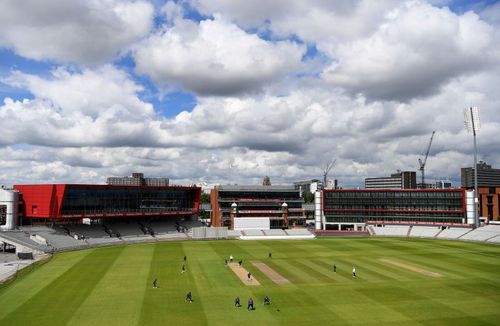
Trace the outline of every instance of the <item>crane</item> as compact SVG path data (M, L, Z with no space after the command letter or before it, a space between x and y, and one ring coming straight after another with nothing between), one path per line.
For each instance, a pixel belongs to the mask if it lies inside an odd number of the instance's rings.
M328 164L326 166L325 170L323 172L323 178L324 184L323 186L326 190L327 184L327 178L328 174L334 165L336 161L336 159L334 159Z
M421 187L422 189L425 188L425 167L427 159L429 154L435 131L433 131L426 151L424 160L422 162L422 159L420 157L418 160L420 166L419 169L421 172Z

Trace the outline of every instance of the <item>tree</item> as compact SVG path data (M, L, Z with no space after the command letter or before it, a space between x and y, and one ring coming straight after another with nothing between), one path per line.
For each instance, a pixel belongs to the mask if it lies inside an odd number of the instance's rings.
M304 202L308 204L313 203L314 203L314 194L312 192L308 191L305 191L303 197L304 195Z
M202 191L201 198L201 203L204 204L209 204L210 202L210 194L203 192Z

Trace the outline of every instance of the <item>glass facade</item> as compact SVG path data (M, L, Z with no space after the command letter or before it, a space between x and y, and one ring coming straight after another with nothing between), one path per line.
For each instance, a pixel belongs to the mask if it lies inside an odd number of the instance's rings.
M107 187L103 188L85 187L68 187L66 190L60 214L63 215L109 214L126 213L152 213L186 211L187 212L193 210L194 204L196 197L196 192L183 189L179 189L141 188L137 187L129 188L115 188Z
M218 194L218 204L221 215L220 218L222 225L230 225L230 220L231 204L237 203L237 217L263 217L270 218L271 228L282 227L283 214L282 205L285 202L288 206L288 219L293 221L294 224L303 224L304 216L304 211L302 207L303 200L300 196L299 191L293 188L281 189L273 189L270 191L264 187L254 190L246 189L243 185L241 189L233 189L227 190L223 189L219 189Z
M462 190L436 191L386 191L382 190L378 191L352 191L325 191L324 204L325 217L327 222L352 223L364 223L368 221L427 222L435 222L462 223L465 213L463 194Z
M289 210L299 209L302 210L302 205L303 201L298 191L283 192L245 191L219 191L219 201L220 209L229 213L232 203L237 203L238 207L238 211L252 210L267 211L279 211L281 214L281 205L286 202Z

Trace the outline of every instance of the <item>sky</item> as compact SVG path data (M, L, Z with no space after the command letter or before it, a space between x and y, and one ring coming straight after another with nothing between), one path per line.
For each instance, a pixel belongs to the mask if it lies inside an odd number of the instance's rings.
M399 170L419 170L418 158L424 158L432 131L436 131L425 168L427 181L449 179L460 187L460 168L473 165L473 136L464 129L464 108L478 106L482 125L477 138L479 158L500 169L500 1L349 0L181 0L177 1L143 0L5 0L0 2L0 173L0 184L55 183L104 183L109 176L125 176L137 171L152 177L169 177L174 184L198 184L208 187L219 184L261 184L264 175L269 175L273 184L289 184L296 181L322 177L324 167L336 159L329 177L337 179L342 188L363 187L365 177L387 176Z

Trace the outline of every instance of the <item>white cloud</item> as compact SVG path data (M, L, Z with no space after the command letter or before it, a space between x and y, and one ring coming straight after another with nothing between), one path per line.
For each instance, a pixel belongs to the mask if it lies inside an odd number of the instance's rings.
M228 19L247 27L260 28L265 25L273 34L286 37L294 35L313 45L331 60L331 64L323 69L322 78L333 86L344 88L354 94L361 93L371 99L401 100L406 101L412 98L436 93L440 86L453 78L480 70L498 61L500 57L496 45L499 41L499 35L492 26L481 20L477 14L470 12L460 15L452 12L446 7L439 8L423 1L372 1L368 0L350 1L287 1L285 6L278 2L261 1L250 9L240 5L236 2L225 0L195 1L195 6L205 14L217 13ZM495 22L495 6L490 6L481 13L483 17ZM439 1L439 6L447 3Z
M84 64L95 64L110 61L119 53L144 36L149 32L153 17L153 6L146 1L108 0L104 1L96 0L77 0L73 1L57 0L38 1L34 0L8 0L0 2L0 46L11 48L19 55L38 60L52 60L58 62Z
M203 95L228 95L253 91L296 71L300 67L302 55L306 52L304 47L289 41L272 42L263 40L254 34L249 34L232 24L216 16L214 20L205 20L198 23L186 20L177 19L174 26L151 36L137 47L134 55L137 72L148 75L159 85L165 87L179 87Z
M483 69L495 60L493 49L494 41L491 27L479 19L477 15L471 12L458 16L447 9L440 9L418 2L412 2L392 11L374 34L368 37L339 45L330 55L338 60L325 70L322 76L326 81L356 93L361 93L371 98L377 98L406 101L411 98L436 93L441 85L452 78Z
M478 138L480 157L494 165L500 161L500 143L496 134L500 125L495 105L500 99L493 86L490 90L482 86L499 83L498 76L484 73L473 77L466 77L448 84L439 94L405 104L375 101L369 102L360 97L354 99L342 93L335 94L319 88L297 90L286 96L267 94L235 98L205 98L190 112L184 112L171 119L145 115L133 124L148 130L147 135L116 127L120 125L113 120L99 124L100 116L95 120L75 119L72 111L47 104L48 99L38 99L22 102L11 101L0 108L2 122L7 121L1 128L8 131L2 139L10 144L26 143L33 148L29 152L11 147L0 149L3 158L0 179L20 182L27 179L90 182L103 182L109 175L126 175L139 169L149 175L171 177L175 183L193 183L201 180L211 183L260 183L263 175L270 174L274 184L320 176L323 165L334 157L339 160L330 175L340 180L342 186L361 185L364 177L388 175L398 169L418 169L417 159L425 149L432 130L437 130L426 171L429 178L457 177L460 167L469 165L472 151L472 138L463 128L462 115L463 107L473 103L481 107L483 126ZM51 168L44 168L47 162Z
M142 144L151 142L156 137L151 133L149 123L153 123L154 113L152 105L141 101L136 93L143 89L131 80L127 74L110 66L106 66L95 70L84 70L80 73L72 73L63 69L54 70L52 78L47 79L19 72L15 72L3 82L20 87L24 87L36 97L17 102L7 97L0 109L0 126L5 132L1 141L5 144L26 143L50 146L80 146L96 144L115 146L127 144Z
M500 24L500 2L496 2L486 7L479 12L479 14L481 18L498 27Z
M383 16L384 12L401 1L395 0L378 1L364 0L342 0L338 1L320 0L303 1L299 0L280 0L276 1L258 0L247 2L228 0L195 0L192 5L203 13L209 15L217 13L247 28L258 28L268 22L268 27L276 34L282 36L296 35L306 42L338 41L366 35L374 29Z

